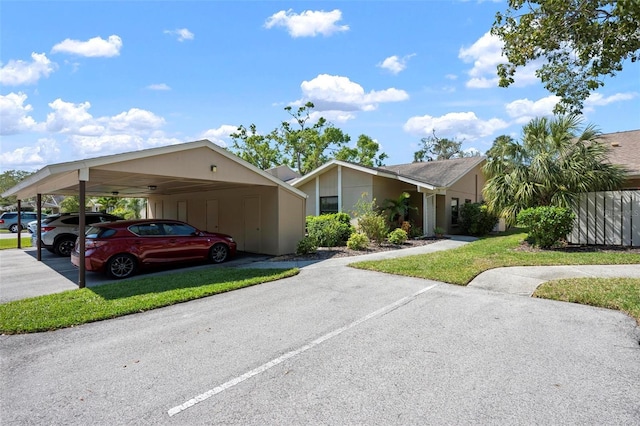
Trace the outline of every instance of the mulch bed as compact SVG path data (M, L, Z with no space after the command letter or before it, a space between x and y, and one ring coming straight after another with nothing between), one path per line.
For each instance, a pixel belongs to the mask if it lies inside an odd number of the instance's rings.
M403 245L395 245L386 243L379 245L372 244L365 250L351 250L345 246L335 247L320 247L315 253L304 255L299 255L293 254L278 256L270 259L270 261L312 260L323 260L333 258L356 256L373 253L380 252L398 250L431 244L439 240L435 238L425 238L421 239L415 239L407 240Z

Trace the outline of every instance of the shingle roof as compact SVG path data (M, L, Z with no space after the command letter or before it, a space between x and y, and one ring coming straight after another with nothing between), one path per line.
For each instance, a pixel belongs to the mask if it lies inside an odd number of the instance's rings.
M609 159L613 164L619 164L626 168L630 176L640 176L640 130L633 130L631 131L626 131L606 134L602 135L599 140L607 144L610 148Z
M483 155L476 157L472 157L426 162L418 162L380 167L380 169L390 171L399 175L430 183L437 187L449 187L468 172L486 159Z

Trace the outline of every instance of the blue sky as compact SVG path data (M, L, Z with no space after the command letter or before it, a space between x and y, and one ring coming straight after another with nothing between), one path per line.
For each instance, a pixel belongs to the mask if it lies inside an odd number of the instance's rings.
M421 138L436 132L437 136L463 140L463 148L485 152L497 136L507 134L518 137L523 124L535 116L550 115L556 101L533 76L534 66L519 70L515 85L507 89L497 87L495 69L500 60L500 42L488 34L496 12L506 9L505 1L260 1L134 1L91 2L87 1L3 1L0 5L0 170L16 169L33 171L50 164L208 138L223 147L232 144L228 136L240 125L255 123L259 132L268 133L289 117L283 108L313 102L317 113L350 135L353 144L362 133L378 141L388 156L387 165L411 162ZM640 81L638 64L627 63L624 71L611 78L585 102L585 123L594 123L606 133L640 128Z

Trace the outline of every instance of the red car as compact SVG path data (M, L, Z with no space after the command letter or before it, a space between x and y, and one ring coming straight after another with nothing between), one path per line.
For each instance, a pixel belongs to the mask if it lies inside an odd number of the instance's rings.
M237 245L230 235L201 231L186 223L174 220L160 220L146 219L144 220L130 220L96 224L86 231L85 266L87 271L103 272L116 279L131 277L140 268L197 260L208 260L214 263L222 263L236 254ZM79 242L77 241L71 256L72 265L79 266Z

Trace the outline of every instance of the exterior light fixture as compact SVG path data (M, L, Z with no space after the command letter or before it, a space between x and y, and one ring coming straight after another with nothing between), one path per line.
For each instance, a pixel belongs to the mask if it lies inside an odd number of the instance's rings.
M118 191L115 191L111 192L112 196L116 196L120 193Z
M157 186L155 185L150 185L146 188L149 188L147 189L153 191L157 189Z
M210 168L211 172L215 173L216 171L217 173L217 166L215 165L211 165Z

